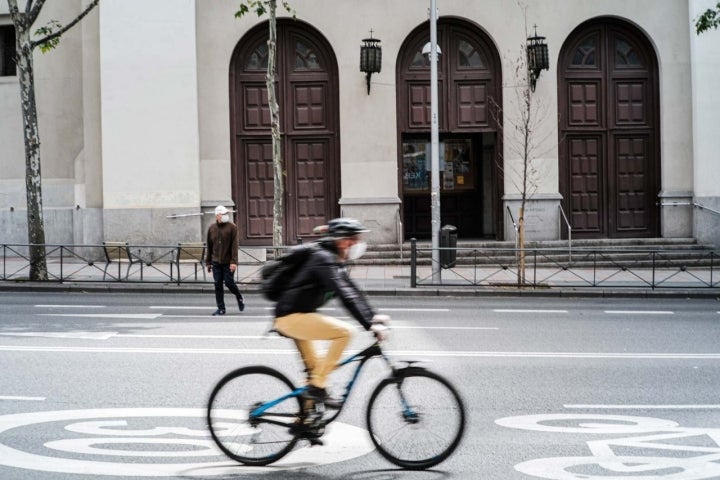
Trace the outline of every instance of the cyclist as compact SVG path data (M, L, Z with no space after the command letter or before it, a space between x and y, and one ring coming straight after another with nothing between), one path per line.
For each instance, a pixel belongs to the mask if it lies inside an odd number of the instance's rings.
M315 249L291 281L276 304L274 328L280 333L294 340L308 372L309 384L305 398L324 404L326 408L340 408L340 400L329 398L326 389L328 375L333 371L350 339L352 330L345 322L317 312L318 308L336 295L345 307L364 328L373 332L378 340L383 340L386 335L388 316L376 314L358 287L349 277L345 262L361 257L366 245L359 236L368 231L358 220L347 218L336 218L318 229L326 235L318 242L319 248ZM316 339L331 341L325 358L318 356L313 343Z

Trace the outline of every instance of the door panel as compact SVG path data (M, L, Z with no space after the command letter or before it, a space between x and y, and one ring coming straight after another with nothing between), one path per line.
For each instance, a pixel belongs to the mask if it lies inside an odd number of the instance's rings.
M615 19L600 19L587 22L575 29L561 49L559 64L559 110L566 113L560 120L560 151L561 191L563 203L571 215L573 234L588 238L639 237L656 236L659 232L659 211L656 205L660 175L658 108L658 76L657 61L649 41L631 25Z
M338 214L339 181L338 104L337 64L334 55L322 36L310 26L299 21L280 19L277 24L276 91L280 111L281 153L285 175L283 215L283 244L294 244L299 237L314 237L312 230ZM238 218L247 217L238 224L241 242L248 245L268 245L272 243L274 190L269 105L265 79L268 59L267 38L267 23L255 27L239 42L233 55L231 66L231 130L235 138L232 163L233 175L233 196L240 212Z
M600 210L603 203L601 162L603 141L601 136L591 136L589 137L575 137L568 139L570 165L569 180L570 189L569 204L569 212L574 232L581 233L596 233L601 231L603 226L602 216Z
M244 179L245 183L245 196L244 200L245 210L236 215L237 224L246 234L247 238L263 238L272 235L272 219L274 195L273 179L272 146L268 141L248 141L241 143L240 148L244 151L245 163Z
M324 139L302 140L293 141L292 148L295 165L294 173L290 180L293 184L292 193L294 198L290 205L289 213L291 220L288 233L291 239L313 237L313 228L326 222L326 216L328 205L328 196L326 192L327 172L326 166L331 147L329 139Z

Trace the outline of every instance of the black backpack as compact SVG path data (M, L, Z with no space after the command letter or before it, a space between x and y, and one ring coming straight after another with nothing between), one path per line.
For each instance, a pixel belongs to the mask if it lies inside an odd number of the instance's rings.
M281 296L295 275L310 257L313 252L319 248L317 243L309 243L294 247L288 252L277 259L272 261L266 262L261 269L261 291L264 297L271 301L278 301Z

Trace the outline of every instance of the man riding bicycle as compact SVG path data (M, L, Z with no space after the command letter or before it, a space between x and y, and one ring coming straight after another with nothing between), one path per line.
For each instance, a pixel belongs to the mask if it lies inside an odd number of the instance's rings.
M352 328L344 322L316 311L334 296L338 297L346 308L365 329L373 332L379 341L385 338L387 316L376 314L361 291L348 275L346 261L358 258L364 253L365 245L359 236L368 231L358 220L347 218L335 218L322 228L325 235L318 243L319 248L314 249L302 267L289 283L276 304L274 328L280 333L294 340L308 372L309 384L306 397L329 408L340 408L340 401L327 397L327 377L335 368L351 337ZM330 344L325 358L319 357L313 344L314 340L328 340Z

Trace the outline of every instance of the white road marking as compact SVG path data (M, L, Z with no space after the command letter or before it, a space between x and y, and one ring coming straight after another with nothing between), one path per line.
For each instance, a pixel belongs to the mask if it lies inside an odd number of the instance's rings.
M185 309L192 310L212 310L212 306L149 306L150 309L180 309L187 310Z
M378 308L379 311L386 311L407 312L448 312L451 310L447 308Z
M22 401L43 401L47 399L44 397L40 397L18 396L4 396L0 395L0 400Z
M672 315L675 313L672 311L644 311L622 310L605 310L604 313L609 314L628 314L635 315L640 314L663 315Z
M160 314L125 314L120 313L116 314L36 314L42 316L69 317L77 317L100 318L119 318L142 319L155 319L163 315Z
M116 332L92 332L72 331L70 332L0 332L0 336L32 337L56 338L73 339L106 340L118 334Z
M168 315L160 314L156 317L169 318L202 318L206 319L209 317L220 319L227 318L256 319L271 319L275 317L267 315L247 315L240 313L228 314L214 317L209 313L205 315Z
M247 467L226 458L208 437L208 432L189 429L184 425L205 417L205 409L175 408L116 408L25 413L0 416L0 434L11 429L16 430L46 423L58 425L58 440L42 438L37 445L28 445L32 452L20 450L0 443L0 465L30 470L74 474L143 477L200 477L222 475L233 478L247 475L256 477L261 473L323 465L346 461L370 453L374 448L365 430L338 421L329 426L324 437L328 442L322 449L311 449L304 444L270 467ZM161 425L168 425L168 418L174 418L178 426L135 429L128 427L128 419L136 419L129 425L152 422L156 418L163 419ZM230 422L241 418L243 412L236 410L223 410L215 412ZM86 438L61 438L65 430L85 432ZM172 460L164 464L143 460L147 457L161 457ZM208 458L204 463L191 463L196 456ZM112 444L123 444L123 449L112 449ZM164 446L154 450L147 446L153 445ZM99 423L96 419L111 419ZM185 457L187 462L177 461ZM121 457L114 461L111 457Z
M35 307L40 308L85 308L92 309L97 308L101 309L102 308L106 308L106 306L102 305L63 305L57 304L59 305L55 305L37 304L39 305L35 305Z
M441 330L499 330L499 327L463 327L455 326L457 327L449 326L408 326L392 325L391 323L390 330L399 329L406 329L429 330L434 330L432 329Z
M577 352L512 352L490 351L420 351L407 350L386 352L389 356L438 357L495 358L557 358L580 359L632 359L636 360L653 359L684 360L690 359L697 360L720 360L720 353L629 353ZM175 354L250 355L297 355L297 349L220 349L216 348L154 347L92 347L70 346L66 347L56 346L24 346L0 345L0 351L27 352L93 353L132 353Z
M157 338L180 339L267 339L284 339L284 337L273 335L203 335L181 334L168 335L152 334L117 334L116 337L131 338Z
M572 409L614 409L618 410L633 409L647 410L647 409L670 410L681 410L704 409L720 409L720 404L704 404L668 405L642 405L632 404L628 405L616 404L610 404L606 405L600 404L566 404L563 408Z
M534 309L494 309L493 311L497 313L568 313L568 310L556 310Z

